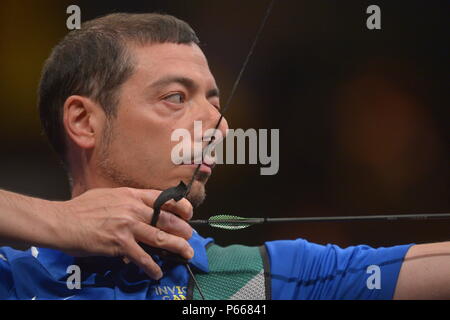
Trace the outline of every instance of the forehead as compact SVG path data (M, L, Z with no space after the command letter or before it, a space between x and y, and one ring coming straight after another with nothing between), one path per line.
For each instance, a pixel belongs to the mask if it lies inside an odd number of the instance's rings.
M160 44L153 44L142 46L133 46L131 50L134 62L134 72L132 76L133 80L139 81L142 84L148 84L161 77L172 75L185 76L195 81L208 87L216 85L215 80L210 70L205 56L200 48L195 44L185 44L164 43Z

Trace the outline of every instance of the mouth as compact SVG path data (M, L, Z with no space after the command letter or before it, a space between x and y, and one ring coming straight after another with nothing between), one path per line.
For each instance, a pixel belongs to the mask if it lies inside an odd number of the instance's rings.
M201 162L203 163L200 166L199 172L200 171L205 172L211 174L214 167L215 167L215 163L210 164L205 162Z
M191 167L195 170L200 164L199 172L209 175L211 174L213 169L216 165L215 158L209 156L205 156L202 161L203 162L199 163L193 159L191 164L186 164L184 165L189 166Z
M212 156L208 155L203 156L202 165L209 167L211 170L215 167L216 163L216 158Z
M209 175L211 174L213 169L215 165L215 163L210 164L210 163L203 162L200 164L188 164L185 166L188 166L192 167L195 171L199 165L200 165L199 172L201 172Z

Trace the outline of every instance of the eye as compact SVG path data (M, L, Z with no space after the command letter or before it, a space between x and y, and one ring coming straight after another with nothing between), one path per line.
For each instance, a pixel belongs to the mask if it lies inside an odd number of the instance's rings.
M185 102L185 98L184 94L180 93L173 93L175 94L171 94L165 97L164 100L168 101L175 104L181 104Z

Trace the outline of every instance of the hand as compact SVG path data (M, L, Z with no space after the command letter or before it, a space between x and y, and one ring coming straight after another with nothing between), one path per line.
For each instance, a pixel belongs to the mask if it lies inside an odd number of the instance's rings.
M123 257L134 263L144 270L152 279L161 279L162 271L149 254L142 249L137 242L142 242L152 247L165 249L188 259L193 257L194 251L187 241L192 235L192 228L186 221L192 218L193 209L189 201L184 198L177 202L171 200L163 205L156 228L149 225L153 214L152 206L161 191L126 188L115 188L111 189L92 189L77 197L65 202L52 203L57 206L56 215L56 228L59 240L55 248L75 256L88 256L97 255L119 257Z

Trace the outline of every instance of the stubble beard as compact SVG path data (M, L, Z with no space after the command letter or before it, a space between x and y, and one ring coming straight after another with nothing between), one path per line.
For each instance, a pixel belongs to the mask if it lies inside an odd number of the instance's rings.
M150 183L143 183L137 181L123 170L119 164L114 161L114 157L111 157L111 146L114 139L115 132L112 124L113 120L111 119L107 119L105 128L102 135L102 141L99 152L99 160L97 165L100 175L105 179L112 182L115 185L121 187L127 187L139 189L155 189L160 190L162 189ZM194 208L196 208L202 204L206 197L205 185L208 177L199 172L198 172L192 184L190 191L186 197L187 200L191 203ZM189 181L184 181L185 185L189 183Z

